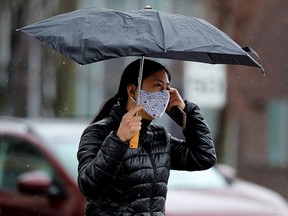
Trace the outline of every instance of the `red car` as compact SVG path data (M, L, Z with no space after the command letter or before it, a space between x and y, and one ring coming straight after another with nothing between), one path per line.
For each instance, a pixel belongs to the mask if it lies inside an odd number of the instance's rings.
M77 161L76 156L77 148L82 131L88 123L64 120L60 121L46 120L32 121L9 118L0 120L0 215L11 216L17 215L28 216L83 216L86 201L80 192L76 183L77 173Z
M89 122L73 120L47 119L32 120L2 117L0 121L0 216L12 216L17 215L28 216L83 216L86 201L78 189L76 181L77 177L77 161L76 156L79 140L82 132ZM218 168L213 168L206 171L196 172L171 172L166 208L166 216L266 216L270 215L287 216L288 212L287 203L282 197L268 189L241 180L226 172L225 166L218 166Z

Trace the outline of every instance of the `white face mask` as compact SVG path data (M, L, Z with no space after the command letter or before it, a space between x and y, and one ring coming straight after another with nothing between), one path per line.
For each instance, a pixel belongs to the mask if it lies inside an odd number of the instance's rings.
M142 105L144 105L144 110L153 118L160 118L164 113L168 105L170 97L170 94L168 90L164 90L155 92L151 92L143 90L140 90L139 104ZM136 101L132 99L134 102Z

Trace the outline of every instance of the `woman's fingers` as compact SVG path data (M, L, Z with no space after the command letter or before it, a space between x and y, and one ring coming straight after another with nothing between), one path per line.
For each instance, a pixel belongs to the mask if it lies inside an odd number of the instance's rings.
M170 98L169 103L167 108L168 112L173 106L177 106L181 109L183 110L185 108L185 104L182 98L177 89L173 88L170 88L169 93L170 91Z
M127 125L128 127L131 131L133 133L141 129L141 123L142 125L141 121L142 117L138 116L135 116L131 117L129 120L128 118Z
M138 106L136 106L127 112L123 117L117 132L117 136L123 141L126 142L130 140L136 133L138 131L141 129L141 123L142 117L135 114L139 111L145 107L141 105Z

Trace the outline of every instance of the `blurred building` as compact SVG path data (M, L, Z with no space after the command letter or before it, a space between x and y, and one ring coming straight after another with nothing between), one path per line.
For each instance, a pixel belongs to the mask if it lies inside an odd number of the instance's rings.
M287 69L288 43L288 29L286 28L288 21L288 2L283 0L279 1L235 1L214 1L213 6L213 10L218 12L218 25L240 44L253 46L260 56L261 62L265 69L266 73L265 78L261 75L260 71L250 68L232 66L228 68L228 102L226 107L223 111L220 123L221 127L221 131L218 137L217 144L223 152L221 156L224 162L234 165L240 176L271 188L277 191L288 198L288 102L288 73Z

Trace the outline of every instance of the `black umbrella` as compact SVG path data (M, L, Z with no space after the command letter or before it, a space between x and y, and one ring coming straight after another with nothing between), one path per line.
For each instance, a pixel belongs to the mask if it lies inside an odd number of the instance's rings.
M90 8L78 10L49 18L26 27L20 28L20 30L38 39L45 44L52 47L58 51L82 65L108 59L129 56L141 56L182 60L201 62L215 64L234 64L252 66L262 68L262 66L258 63L227 35L206 21L195 17L167 13L151 9L146 9L135 11L124 12L116 10L97 8Z
M139 77L141 78L144 57L152 57L191 61L215 64L233 64L251 66L260 68L264 71L261 65L227 35L206 21L195 17L167 13L151 9L147 9L125 12L116 10L99 8L82 9L49 18L26 27L20 28L20 30L38 39L42 42L82 65L113 58L129 56L141 56L142 60L139 72ZM141 79L138 80L140 85L141 87Z

